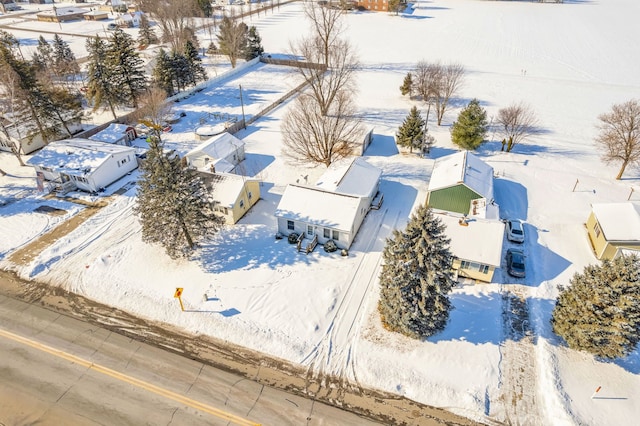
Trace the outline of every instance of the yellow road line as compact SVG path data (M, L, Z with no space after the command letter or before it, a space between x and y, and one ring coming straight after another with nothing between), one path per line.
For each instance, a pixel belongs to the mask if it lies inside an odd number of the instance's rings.
M208 405L144 381L124 374L109 368L91 362L79 357L7 331L0 329L0 336L23 344L93 370L116 379L133 385L190 407L213 415L219 418L244 426L259 426L259 424Z

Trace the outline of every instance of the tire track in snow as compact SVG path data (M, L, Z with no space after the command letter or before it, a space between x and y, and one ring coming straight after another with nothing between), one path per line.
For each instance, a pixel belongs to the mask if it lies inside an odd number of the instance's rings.
M362 235L370 235L360 261L347 280L348 284L343 296L338 303L332 320L323 338L303 360L302 363L308 365L306 381L306 389L309 394L316 395L324 389L327 398L331 398L335 389L336 395L332 398L341 402L345 391L349 386L358 392L360 388L356 374L356 357L358 337L365 311L366 303L382 259L381 252L389 230L394 229L402 212L398 211L395 217L390 217L388 207L380 216L372 232L365 234L366 230L361 229ZM315 391L310 389L313 384L318 385ZM386 232L380 233L384 224Z

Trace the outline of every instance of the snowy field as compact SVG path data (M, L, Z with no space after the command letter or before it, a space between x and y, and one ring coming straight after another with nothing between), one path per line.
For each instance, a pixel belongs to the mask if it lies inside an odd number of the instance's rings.
M171 261L160 248L141 243L139 222L131 213L135 188L118 197L75 231L50 246L26 266L9 261L12 252L81 209L79 205L38 197L32 170L18 167L13 156L0 152L0 167L11 174L1 178L0 197L8 201L0 210L0 267L17 270L22 277L48 282L151 319L172 323L192 332L211 335L307 366L311 371L327 373L392 392L481 421L544 425L633 425L640 416L640 352L610 363L569 349L551 332L549 320L558 288L588 264L596 263L584 227L592 202L640 201L638 169L629 169L621 181L614 180L618 165L602 165L593 142L598 114L608 111L612 104L640 97L640 57L635 53L640 35L640 4L633 0L569 1L559 4L465 0L420 1L406 14L352 13L345 16L348 27L344 33L358 50L363 68L358 74L358 104L366 124L374 127L374 141L365 154L367 161L383 169L381 191L386 195L381 210L370 212L346 258L319 249L306 256L283 240L275 240L276 222L272 215L286 185L307 176L312 184L323 168L299 169L282 160L280 124L290 102L236 135L247 143L245 171L262 179L262 200L235 226L227 227L206 244L193 261ZM435 158L454 152L448 129L461 107L477 97L492 118L500 108L525 100L534 108L544 132L510 153L501 153L496 134L477 153L496 170L495 193L503 217L522 219L526 224L527 279L515 280L499 270L493 284L459 286L451 296L455 307L446 330L422 342L386 332L381 326L376 311L381 250L392 229L404 227L411 209L423 202ZM428 123L437 141L429 160L398 152L392 137L414 103L399 94L399 85L419 60L462 63L467 71L465 85L441 127ZM268 53L285 53L290 41L308 32L299 4L291 4L265 17L253 18ZM508 289L526 300L534 339L512 339L503 326L504 294ZM279 67L263 67L259 90L267 90L281 76ZM237 103L236 93L232 90L210 97L212 110ZM59 217L33 212L34 207L44 204L67 211ZM172 296L176 287L184 287L185 313ZM172 143L196 144L176 128ZM279 91L295 83L279 81ZM590 398L597 386L603 386L596 399Z

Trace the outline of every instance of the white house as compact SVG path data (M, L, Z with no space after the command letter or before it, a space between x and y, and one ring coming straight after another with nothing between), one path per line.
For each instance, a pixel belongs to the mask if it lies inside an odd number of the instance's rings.
M434 209L458 213L473 216L495 219L499 219L499 206L495 203L493 188L493 168L469 151L461 151L441 158L436 161L429 183L427 198L427 205Z
M294 232L299 235L303 234L310 240L317 238L318 243L323 244L333 239L338 247L348 249L351 245L361 225L371 208L379 207L378 200L383 199L379 193L379 185L381 170L369 164L362 157L333 164L318 180L315 186L291 184L287 186L274 214L277 220L278 232L284 235L288 235Z
M505 224L501 221L475 217L469 218L457 213L441 212L433 215L442 221L446 228L445 233L450 240L450 249L454 257L453 267L458 277L469 278L486 282L492 282L493 276L496 269L500 268L502 256L503 241Z
M125 146L131 146L131 141L136 140L137 134L135 128L129 125L117 123L111 123L109 126L93 135L88 138L91 140Z
M46 145L41 133L37 129L14 118L14 122L0 116L2 130L0 130L0 151L12 152L12 149L17 149L20 154L29 154L41 148ZM75 134L82 130L82 124L79 118L69 119L66 124L72 134ZM63 137L68 136L68 134L60 129L49 128L49 140L52 140Z
M128 27L130 28L135 27L139 27L142 16L142 12L138 11L134 12L127 12L122 14L115 19L114 23L120 27Z
M231 173L240 162L244 160L245 156L244 142L229 133L224 132L207 140L186 154L185 157L187 164L199 170L223 173Z
M56 190L64 193L77 189L92 192L98 192L136 168L137 164L134 148L84 139L67 139L50 143L29 159L27 163L35 168L40 184L42 179L50 181L56 185Z

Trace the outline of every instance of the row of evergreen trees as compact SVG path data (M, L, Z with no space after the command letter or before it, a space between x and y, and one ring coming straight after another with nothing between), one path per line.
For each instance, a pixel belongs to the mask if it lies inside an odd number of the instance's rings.
M52 80L57 72L62 77L66 76L67 70L74 69L75 59L67 44L58 37L54 48L44 44L40 45L33 59L24 59L18 40L12 35L0 29L0 87L3 94L2 107L9 115L20 118L22 137L40 133L45 143L59 134L73 135L69 124L78 120L82 114L82 108L80 96L54 84ZM21 162L20 153L15 146L14 152ZM7 132L6 128L2 125L2 131ZM51 54L43 55L43 51Z

